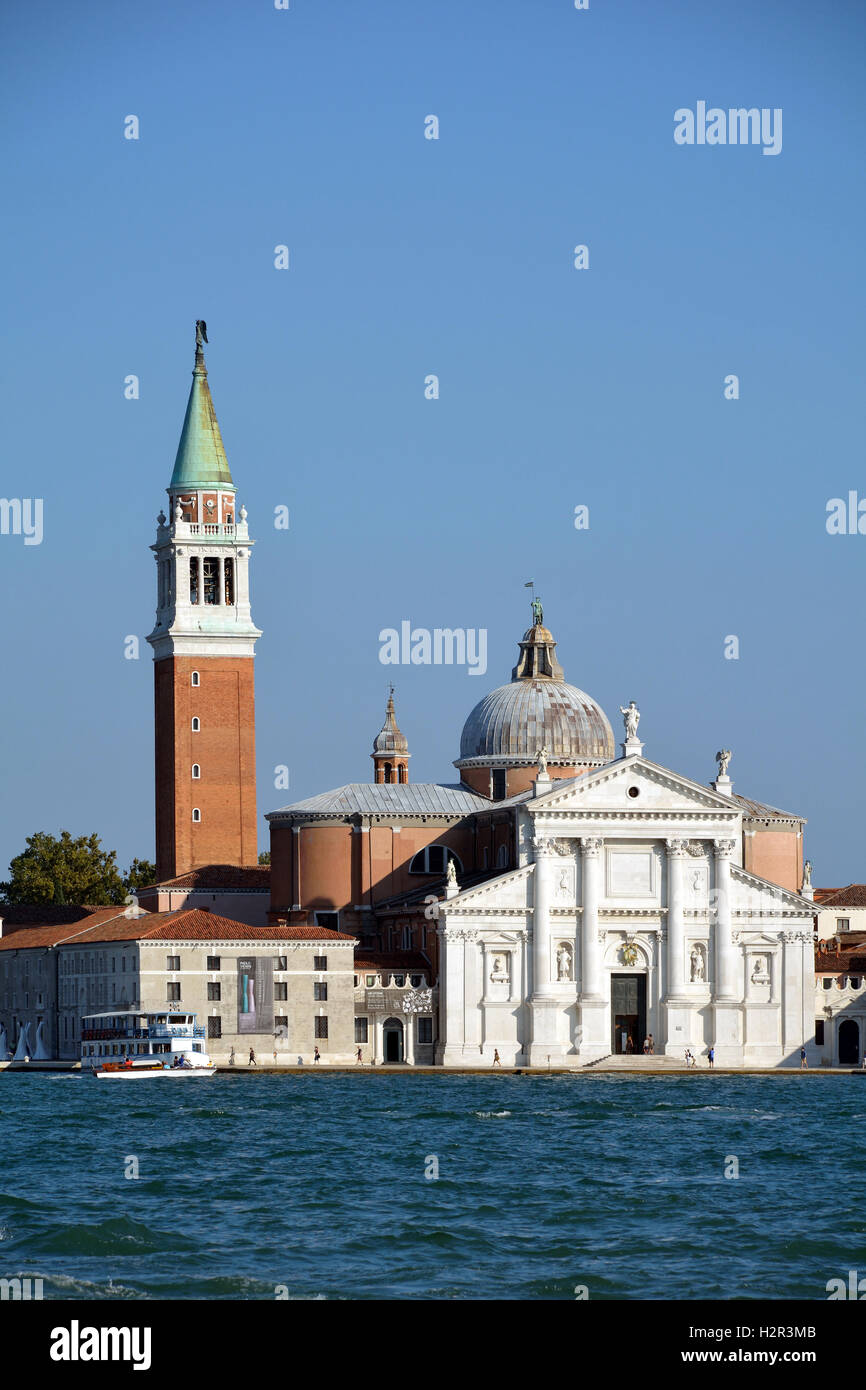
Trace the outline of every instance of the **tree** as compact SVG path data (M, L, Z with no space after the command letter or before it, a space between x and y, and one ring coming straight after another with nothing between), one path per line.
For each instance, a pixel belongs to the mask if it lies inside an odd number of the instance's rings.
M270 851L261 851L258 856L258 865L270 865L271 861L271 856Z
M12 860L9 867L9 880L0 886L7 902L40 904L51 903L119 904L124 902L126 891L116 864L116 852L103 850L97 834L74 838L65 829L58 838L41 831L26 838L26 849Z
M123 887L129 893L133 893L156 882L156 865L149 861L134 858L123 880Z

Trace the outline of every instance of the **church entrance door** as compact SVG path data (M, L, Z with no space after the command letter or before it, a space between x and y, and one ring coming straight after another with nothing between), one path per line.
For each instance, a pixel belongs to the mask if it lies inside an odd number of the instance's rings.
M854 1019L846 1019L840 1023L838 1036L839 1060L839 1065L857 1065L859 1061L859 1025Z
M646 976L639 974L611 975L612 1052L616 1055L624 1055L630 1052L641 1053L646 1033Z

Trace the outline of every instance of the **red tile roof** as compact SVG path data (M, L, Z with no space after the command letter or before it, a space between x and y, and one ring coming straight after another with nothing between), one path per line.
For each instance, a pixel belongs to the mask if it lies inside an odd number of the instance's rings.
M355 970L371 970L401 973L417 973L426 972L429 979L432 969L430 962L421 954L414 952L394 952L390 953L370 951L364 948L359 948L355 955Z
M121 910L124 905L67 904L26 904L0 902L0 919L2 919L4 932L22 926L43 926L68 924L76 922L100 912L114 914Z
M822 907L866 907L866 884L852 883L843 888L837 889L815 889L815 901L820 903Z
M147 886L142 892L155 888L186 888L197 891L227 890L268 891L270 886L270 865L238 866L218 864L202 866L177 877Z
M20 929L0 939L0 950L130 940L202 940L283 941L350 942L355 939L350 935L315 926L290 926L254 927L199 909L184 909L160 913L143 913L136 917L127 916L124 908L100 909L100 914L110 912L115 915L106 917L94 913L95 918L68 925Z

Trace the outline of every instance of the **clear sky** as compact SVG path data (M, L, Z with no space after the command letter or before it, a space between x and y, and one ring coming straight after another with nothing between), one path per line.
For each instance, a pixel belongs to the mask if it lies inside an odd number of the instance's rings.
M4 273L2 496L45 500L42 545L0 534L3 607L1 872L32 831L98 832L122 862L154 855L151 631L157 589L150 546L172 468L191 379L194 319L207 319L209 378L233 475L257 540L251 571L254 619L263 630L256 659L259 812L348 781L366 781L391 677L415 781L452 780L463 719L487 690L507 680L530 615L525 580L535 579L566 675L613 714L634 697L648 757L705 783L724 745L736 791L804 815L818 886L864 880L864 535L828 536L827 500L866 492L863 441L865 7L857 0L607 0L576 12L571 0L293 0L287 12L264 0L83 0L49 7L10 0L2 7L0 108L6 151L0 228ZM456 666L382 666L378 632L406 620L416 627L486 628L489 666L482 678ZM783 149L674 144L674 111L696 105L783 109ZM123 658L128 634L141 637L141 660ZM290 767L289 792L273 789L278 764ZM140 377L140 399L123 399L127 375ZM575 245L589 246L589 269L573 268ZM273 268L278 244L290 247L290 269ZM290 507L290 530L273 528L278 505ZM740 399L725 400L724 379L739 376ZM140 139L124 139L126 116L139 117ZM439 400L424 399L427 375L439 376ZM426 116L439 117L439 140L424 139ZM589 530L574 529L577 505L589 507ZM739 637L739 660L724 659L729 635Z

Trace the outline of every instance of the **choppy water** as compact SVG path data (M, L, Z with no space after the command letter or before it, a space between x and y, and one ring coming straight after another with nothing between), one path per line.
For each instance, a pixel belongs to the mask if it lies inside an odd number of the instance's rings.
M45 1298L274 1298L278 1284L293 1298L485 1298L572 1299L581 1284L593 1299L826 1298L826 1280L855 1268L866 1274L866 1210L859 1195L866 1166L866 1078L435 1076L370 1075L224 1076L177 1084L102 1085L82 1076L5 1074L0 1080L0 1277L43 1277ZM739 1159L739 1179L723 1176L729 1155ZM138 1159L140 1178L125 1178L131 1155Z

